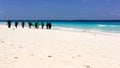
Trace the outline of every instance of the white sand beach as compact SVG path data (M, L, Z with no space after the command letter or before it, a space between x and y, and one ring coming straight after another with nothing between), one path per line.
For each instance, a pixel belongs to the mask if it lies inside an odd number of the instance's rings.
M97 33L83 32L66 31L60 30L54 30L56 29L49 30L43 29L45 30L39 29L30 29L27 27L24 29L23 30L20 26L16 29L10 28L12 29L8 29L7 26L1 26L0 24L0 68L120 68L120 35L112 34Z

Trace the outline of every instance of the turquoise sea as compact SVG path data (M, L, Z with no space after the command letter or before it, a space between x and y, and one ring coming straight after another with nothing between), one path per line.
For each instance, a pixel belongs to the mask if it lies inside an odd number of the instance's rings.
M77 21L73 22L75 21L71 22L62 22L56 21L58 22L51 22L52 24L52 28L55 29L67 30L76 31L98 31L105 32L116 33L120 33L120 22L75 22ZM7 23L7 21L0 21L0 25L6 25ZM28 23L27 25L28 21L25 21L27 27ZM14 21L13 20L12 25L14 25ZM21 23L21 21L18 22ZM46 23L45 21L44 23Z
M96 31L109 32L116 33L120 33L120 22L53 22L54 26L55 27L60 29L69 30L80 31L84 31L82 30L86 31L84 30L89 31Z

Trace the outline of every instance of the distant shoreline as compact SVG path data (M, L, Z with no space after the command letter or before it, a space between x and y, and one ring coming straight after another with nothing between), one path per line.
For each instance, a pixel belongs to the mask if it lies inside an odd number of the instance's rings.
M47 21L52 22L120 22L120 20L23 20L25 21L38 21L49 22ZM9 21L7 20L0 20L1 21ZM23 21L21 20L17 20L18 21ZM12 20L12 21L16 21L16 20Z

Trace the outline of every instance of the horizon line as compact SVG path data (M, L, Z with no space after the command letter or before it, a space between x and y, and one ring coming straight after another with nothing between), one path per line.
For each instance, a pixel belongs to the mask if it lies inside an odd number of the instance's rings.
M10 20L13 21L43 21L48 22L46 21L55 22L120 22L120 20L113 20L115 19L111 20L36 20L38 19L34 20L29 19L31 20L29 20L25 19L27 20L20 19L22 20L16 20L18 19L14 20ZM1 21L8 21L10 19L6 20L0 20Z

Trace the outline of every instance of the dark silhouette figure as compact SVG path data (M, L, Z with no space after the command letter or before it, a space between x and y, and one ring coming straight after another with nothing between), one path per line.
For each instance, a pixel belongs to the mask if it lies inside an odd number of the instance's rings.
M46 23L46 27L48 30L49 27L49 23Z
M37 25L37 27L38 29L40 24L38 20Z
M25 24L24 20L23 22L22 20L22 28L24 28Z
M49 29L53 28L52 27L52 24L50 22L49 24Z
M17 29L18 23L18 21L15 22L15 26Z
M48 25L48 29L51 29L52 25L49 21Z
M30 29L32 25L31 21L30 20L28 24L29 26Z
M45 24L42 22L41 23L42 29L43 29Z
M8 20L8 24L7 22L8 28L11 28L11 20Z
M39 27L39 26L38 22L35 22L35 28L38 29Z

